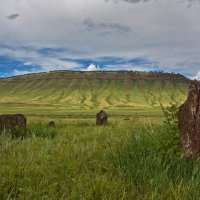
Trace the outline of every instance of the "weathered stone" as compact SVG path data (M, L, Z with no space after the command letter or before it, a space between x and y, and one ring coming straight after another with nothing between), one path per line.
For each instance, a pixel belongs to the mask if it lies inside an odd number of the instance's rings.
M25 135L26 133L26 124L27 120L25 116L21 114L16 114L14 115L0 115L0 129L1 131L6 130L4 131L9 131L15 128L19 128L21 131L22 135Z
M47 125L48 127L52 127L55 128L56 126L54 121L50 121Z
M179 122L179 127L181 139L181 144L186 153L192 155L199 155L200 153L200 82L196 81L192 81L191 85L190 86L188 95L187 99L183 105L179 108L178 118Z
M96 125L100 126L107 125L108 121L108 117L105 111L101 110L100 112L96 114Z

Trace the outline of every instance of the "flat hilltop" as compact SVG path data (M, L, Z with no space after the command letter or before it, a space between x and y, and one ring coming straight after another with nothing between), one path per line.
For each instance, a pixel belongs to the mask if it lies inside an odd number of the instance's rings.
M149 72L129 71L78 71L49 71L51 72L35 73L25 75L10 77L11 78L6 78L7 81L18 81L25 80L29 81L31 77L32 78L39 80L50 79L85 79L110 80L122 80L126 79L133 80L161 80L175 81L188 82L191 80L180 74L171 73L157 72Z
M171 96L174 95L175 99L181 103L186 99L190 80L184 76L179 74L175 74L158 72L150 72L118 71L107 72L101 71L94 72L72 71L51 71L53 72L32 74L0 79L0 107L1 113L22 113L28 116L35 117L46 117L46 116L54 118L80 118L84 117L88 118L92 117L100 109L108 110L113 116L117 116L148 115L158 116L160 112L160 108L158 98L164 105L168 104Z

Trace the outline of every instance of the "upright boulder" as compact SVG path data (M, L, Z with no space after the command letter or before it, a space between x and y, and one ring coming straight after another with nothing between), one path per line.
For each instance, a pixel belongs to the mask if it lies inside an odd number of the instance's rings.
M98 126L102 126L107 125L108 121L108 117L106 112L103 110L100 111L100 112L96 114L96 125Z
M200 82L196 81L192 81L191 85L190 86L188 95L187 99L184 104L180 106L178 115L179 127L181 139L181 144L186 153L190 155L200 155Z
M27 120L25 116L21 114L17 114L13 115L0 115L0 131L6 130L4 131L9 131L15 128L19 128L21 130L21 134L24 135L26 134L26 124Z
M56 126L56 125L54 121L50 121L47 125L48 127L55 128Z

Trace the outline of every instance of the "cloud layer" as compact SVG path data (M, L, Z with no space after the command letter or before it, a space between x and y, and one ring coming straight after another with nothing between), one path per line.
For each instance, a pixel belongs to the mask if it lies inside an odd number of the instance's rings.
M113 0L114 2L125 1L123 2L134 3L140 3L140 2L144 3L149 1L151 0ZM111 0L105 0L107 2Z
M22 72L45 71L57 69L84 70L92 63L104 69L112 70L121 69L161 70L179 72L189 76L194 77L200 70L200 25L198 21L200 17L200 0L83 0L58 0L28 0L7 0L0 2L0 76L6 76Z
M98 34L103 36L104 35L116 33L119 34L123 34L127 33L131 31L130 27L121 25L117 23L113 23L101 22L97 23L96 21L96 23L91 19L87 19L83 21L83 24L88 31L93 32L93 31L97 33Z
M16 14L12 14L7 16L6 18L9 20L13 20L19 17L20 16L17 12Z

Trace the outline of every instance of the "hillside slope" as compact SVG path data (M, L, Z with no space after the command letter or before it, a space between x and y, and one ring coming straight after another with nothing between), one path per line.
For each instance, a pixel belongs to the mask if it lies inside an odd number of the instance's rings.
M0 112L5 113L20 112L30 114L41 114L47 113L55 115L63 114L66 112L89 112L92 110L98 110L102 108L109 110L127 113L137 110L147 112L156 111L159 107L157 99L160 98L163 103L167 104L171 95L174 93L176 99L182 102L185 100L187 93L190 80L181 75L162 73L127 72L80 72L57 71L48 73L33 74L3 79L0 79Z

